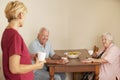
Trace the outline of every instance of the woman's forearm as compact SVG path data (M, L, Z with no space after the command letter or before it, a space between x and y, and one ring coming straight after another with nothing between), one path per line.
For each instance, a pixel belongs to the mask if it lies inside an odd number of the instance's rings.
M9 68L11 72L11 73L16 74L20 74L29 72L36 69L41 69L43 67L44 63L45 62L40 62L37 60L35 64L20 64L20 56L18 55L14 55L10 57L9 60Z
M35 64L31 65L27 65L21 64L20 63L19 70L16 72L20 74L29 72L37 69L41 69L42 68L44 63L42 61L39 65ZM41 63L41 67L40 65Z

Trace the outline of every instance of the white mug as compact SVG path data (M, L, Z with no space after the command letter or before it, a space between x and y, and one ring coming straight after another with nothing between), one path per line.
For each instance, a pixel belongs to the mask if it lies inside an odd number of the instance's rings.
M44 52L36 52L38 53L38 57L39 61L44 61L45 59L46 53Z
M91 56L93 54L93 50L88 50L88 52Z

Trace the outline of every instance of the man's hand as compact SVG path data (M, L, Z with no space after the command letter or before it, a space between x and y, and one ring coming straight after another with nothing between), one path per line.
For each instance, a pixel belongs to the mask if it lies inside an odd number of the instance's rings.
M36 54L32 54L30 55L32 60L34 60L35 61L37 57L37 52Z
M59 60L57 60L56 63L59 64L65 64L67 62L63 59Z
M65 64L66 62L66 61L62 59L58 60L54 60L50 58L47 58L46 61L46 63L57 64Z
M51 59L56 60L60 60L61 58L62 57L56 54L54 54L51 58Z

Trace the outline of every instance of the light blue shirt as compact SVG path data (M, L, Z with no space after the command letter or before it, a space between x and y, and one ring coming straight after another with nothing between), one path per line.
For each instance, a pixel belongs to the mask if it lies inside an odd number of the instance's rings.
M45 47L43 47L40 43L38 39L35 39L29 46L29 50L31 54L36 54L38 52L45 52L46 54L46 58L51 57L55 54L53 49L49 41L46 42ZM46 66L44 66L43 69L46 70L47 70Z

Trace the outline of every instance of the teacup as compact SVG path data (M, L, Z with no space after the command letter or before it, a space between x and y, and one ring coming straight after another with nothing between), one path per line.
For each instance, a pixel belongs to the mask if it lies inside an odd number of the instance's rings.
M91 56L93 54L93 50L88 50L88 52Z

